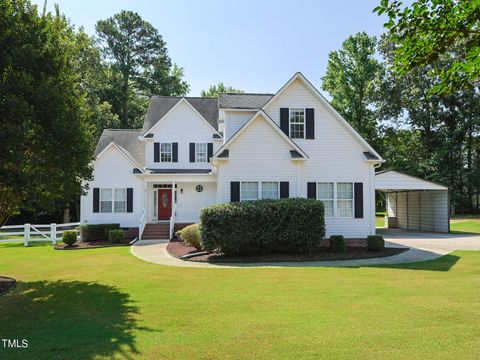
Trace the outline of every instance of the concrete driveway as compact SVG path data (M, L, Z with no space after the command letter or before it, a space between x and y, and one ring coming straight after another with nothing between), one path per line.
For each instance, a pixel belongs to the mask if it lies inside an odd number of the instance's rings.
M239 268L278 267L354 267L384 265L389 265L418 262L436 259L455 250L480 250L480 235L461 234L445 234L381 229L376 232L383 235L386 241L386 247L407 247L411 249L401 254L382 258L351 260L321 261L258 263L251 264L237 263L219 265L215 264L184 261L170 256L166 250L167 241L154 241L150 240L140 241L131 246L131 253L143 260L160 265L182 267L209 268L228 268L235 267Z

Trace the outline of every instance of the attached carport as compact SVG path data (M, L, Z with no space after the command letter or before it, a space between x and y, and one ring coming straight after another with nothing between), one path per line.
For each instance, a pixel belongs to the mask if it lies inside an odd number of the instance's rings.
M395 228L420 231L449 232L449 207L448 188L434 183L391 170L376 172L375 181L375 189L384 193L386 200L386 226L389 228Z

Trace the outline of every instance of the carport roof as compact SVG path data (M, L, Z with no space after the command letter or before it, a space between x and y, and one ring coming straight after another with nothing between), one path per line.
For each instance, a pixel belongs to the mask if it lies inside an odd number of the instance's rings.
M375 173L375 189L378 190L388 191L395 190L399 191L402 190L448 190L448 188L444 186L425 180L415 177L398 172L393 170L386 170Z

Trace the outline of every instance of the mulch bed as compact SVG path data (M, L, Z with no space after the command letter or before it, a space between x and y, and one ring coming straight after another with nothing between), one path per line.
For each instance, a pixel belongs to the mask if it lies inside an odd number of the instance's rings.
M57 250L71 250L90 249L110 247L128 246L131 240L126 238L119 243L112 243L109 241L100 241L88 242L78 241L72 245L68 245L64 243L55 244L54 248Z
M0 295L4 294L5 293L14 287L16 283L16 280L12 278L0 276Z
M386 248L382 251L372 252L364 248L354 247L347 247L346 253L337 254L328 252L328 248L320 248L317 252L305 254L279 254L257 255L233 256L226 256L222 254L217 254L211 253L192 257L184 261L220 263L244 263L267 262L302 261L320 261L343 260L365 259L391 256L399 254L409 250L408 248ZM178 258L185 255L194 253L200 251L180 240L172 240L167 246L167 250L171 256Z

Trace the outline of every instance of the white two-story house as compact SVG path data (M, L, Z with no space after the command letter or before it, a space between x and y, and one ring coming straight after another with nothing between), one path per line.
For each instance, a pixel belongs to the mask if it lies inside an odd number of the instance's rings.
M375 170L384 160L349 124L312 85L301 73L297 73L275 94L220 94L218 98L174 97L152 97L142 130L105 130L97 144L93 178L86 195L81 197L81 223L118 223L123 227L138 231L141 238L169 238L177 227L199 221L200 209L211 204L270 198L305 197L321 200L325 206L326 234L342 234L347 238L363 238L375 232Z

